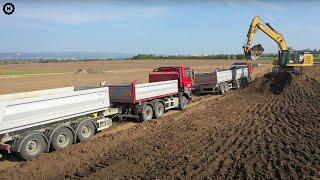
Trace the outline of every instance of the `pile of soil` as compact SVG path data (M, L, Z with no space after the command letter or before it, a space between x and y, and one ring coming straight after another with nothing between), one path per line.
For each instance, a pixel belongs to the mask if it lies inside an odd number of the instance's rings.
M94 69L90 68L91 69L79 69L73 74L104 74L104 72L103 71L98 69Z
M13 168L0 172L1 177L24 178L46 178L53 179L85 177L90 179L97 178L109 179L144 178L151 179L155 178L166 179L173 176L179 179L203 178L208 179L227 178L272 179L279 178L283 179L320 178L320 84L317 77L312 77L310 73L300 76L285 73L278 76L269 74L257 79L244 89L229 92L225 96L202 98L186 111L177 111L158 120L135 125L130 129L109 135L101 136L85 143L74 145L62 151L48 154L26 163L21 163Z

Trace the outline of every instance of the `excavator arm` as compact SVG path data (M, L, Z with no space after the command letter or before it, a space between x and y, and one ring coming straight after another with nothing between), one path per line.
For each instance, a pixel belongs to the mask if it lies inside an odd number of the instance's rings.
M252 21L249 29L248 32L246 41L243 47L244 52L247 57L251 55L251 59L254 59L258 57L262 54L263 50L262 46L260 44L251 48L250 47L250 46L252 42L255 37L257 30L259 29L272 39L277 43L281 52L289 49L287 43L283 37L282 34L272 28L268 23L264 23L259 17L260 16L256 16Z
M255 37L257 31L260 30L277 43L279 48L279 59L274 60L273 64L277 66L275 68L275 72L284 71L289 71L293 72L298 71L301 73L301 67L309 66L313 66L313 56L310 52L300 51L289 50L287 43L283 37L281 33L272 28L269 24L264 22L257 16L252 20L247 35L246 41L243 47L244 52L246 57L249 61L257 59L263 52L264 50L260 44L250 47L252 42Z

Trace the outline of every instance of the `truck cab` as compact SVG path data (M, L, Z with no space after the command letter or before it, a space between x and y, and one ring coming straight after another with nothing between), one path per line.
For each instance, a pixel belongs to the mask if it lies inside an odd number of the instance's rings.
M178 84L179 90L185 96L189 99L191 99L192 95L192 85L194 74L194 70L187 66L176 66L174 67L160 67L153 70L154 71L149 74L149 82L155 82L173 80L178 80Z

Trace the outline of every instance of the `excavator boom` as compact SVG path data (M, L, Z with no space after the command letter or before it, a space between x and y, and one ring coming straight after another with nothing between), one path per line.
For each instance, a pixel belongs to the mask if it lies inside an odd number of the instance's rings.
M277 31L268 24L262 21L258 15L252 21L249 28L247 35L246 41L243 47L244 52L247 59L254 60L258 58L262 54L264 50L260 44L256 45L257 46L250 47L252 42L255 37L257 30L261 30L265 34L277 43L279 48L279 59L274 62L274 65L280 66L282 70L283 69L288 69L292 70L293 68L307 66L313 66L313 56L310 52L295 51L289 50L288 45L281 33Z
M252 48L250 48L250 46L252 42L255 37L256 33L258 29L262 31L263 32L277 43L281 52L282 51L288 50L288 46L287 43L283 37L282 34L272 28L268 23L264 23L260 18L259 16L256 16L252 21L249 28L246 41L243 47L245 55L252 55L252 54L256 55L256 58L263 53L263 49L261 45L258 45Z

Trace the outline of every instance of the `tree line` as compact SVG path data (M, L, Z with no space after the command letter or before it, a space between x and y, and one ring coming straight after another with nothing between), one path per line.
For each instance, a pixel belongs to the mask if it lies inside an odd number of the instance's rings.
M122 60L164 60L177 59L175 60L184 59L213 59L238 60L245 59L245 55L243 54L222 54L200 55L202 56L196 55L167 55L145 54L138 54L138 55ZM85 59L81 60L75 59L36 59L26 60L24 59L0 60L0 65L3 64L18 64L39 63L49 63L68 62L89 61L101 61L116 60L118 59L113 59L109 58L111 59ZM260 60L273 60L277 58L278 58L278 54L274 53L265 53L261 55ZM315 49L313 50L307 49L301 50L310 52L315 55L314 56L314 60L316 61L320 61L320 48L319 50Z
M163 59L169 59L167 60L174 59L225 59L230 60L245 59L245 55L243 54L221 54L213 55L215 54L209 55L200 55L202 56L194 55L164 55L146 54L139 54L137 55L132 57L133 60L144 60ZM279 56L276 54L263 54L261 57L261 59L268 59L273 60L271 59L275 58Z

